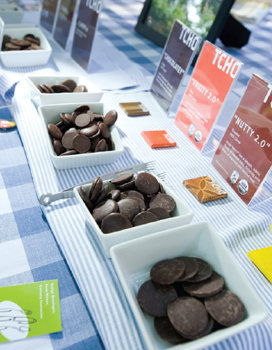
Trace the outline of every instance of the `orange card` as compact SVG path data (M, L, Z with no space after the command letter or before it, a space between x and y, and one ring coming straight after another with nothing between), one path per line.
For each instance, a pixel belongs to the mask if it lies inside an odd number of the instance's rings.
M141 134L150 146L152 148L159 148L172 147L176 146L176 143L174 139L164 130L156 130L154 131L142 131Z
M211 43L205 41L200 55L187 88L180 105L176 116L175 123L192 142L201 151L207 139L215 121L231 88L233 83L237 77L242 65L241 61L238 61Z

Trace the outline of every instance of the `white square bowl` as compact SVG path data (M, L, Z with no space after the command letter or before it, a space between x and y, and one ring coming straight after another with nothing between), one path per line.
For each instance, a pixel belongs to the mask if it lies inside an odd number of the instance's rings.
M38 107L40 116L42 117L42 127L46 141L48 151L52 162L56 169L64 169L88 166L93 166L112 163L114 161L125 151L118 131L114 124L110 129L111 137L115 145L115 150L109 151L84 154L79 154L63 156L57 156L54 150L47 128L50 123L54 124L61 120L60 117L60 113L72 113L74 109L81 105L77 103L71 104L47 105ZM104 116L110 109L106 107L104 103L96 102L90 103L86 102L80 104L88 105L93 112Z
M115 245L137 238L149 235L165 229L171 228L184 225L189 224L193 218L194 213L185 202L184 202L165 184L159 178L154 175L157 179L163 186L164 189L167 194L173 197L176 203L176 207L172 213L170 218L153 222L143 225L133 227L124 230L113 232L109 234L104 234L101 230L83 201L79 193L79 187L76 187L74 190L76 196L79 202L86 219L94 230L98 237L102 245L107 256L110 257L110 248ZM103 187L109 184L109 191L115 187L108 181L103 181ZM82 187L87 191L88 191L91 185L86 185Z
M102 99L103 94L102 90L94 85L87 79L81 76L68 76L57 75L53 76L28 76L27 80L31 88L31 95L34 102L38 105L56 104L67 103L82 103L87 101L90 102L98 102ZM41 93L36 86L46 84L50 86L58 84L67 79L72 79L79 85L86 85L88 92L76 93Z
M210 223L206 222L201 222L164 231L145 237L118 245L111 248L111 257L125 294L133 312L137 323L144 339L149 350L167 349L184 350L195 350L205 348L223 340L259 323L268 317L268 313L263 303L241 269L233 256L227 248ZM243 321L231 327L219 330L199 339L178 345L174 345L164 341L157 335L153 324L154 318L144 313L138 304L137 299L137 294L141 284L150 278L150 270L153 265L158 262L165 259L173 258L179 256L184 256L197 257L206 260L213 268L217 272L223 276L225 280L225 286L239 297L245 305L246 311L246 315Z
M0 16L4 22L5 24L16 23L21 23L24 12L20 7L15 4L0 4Z
M51 55L52 49L48 41L40 28L33 26L28 27L24 26L20 27L21 26L9 26L4 28L4 35L8 35L14 39L22 39L25 35L30 33L39 38L40 40L40 45L42 48L42 50L30 50L8 51L1 51L0 55L3 64L7 67L25 67L41 65L45 65L48 61Z

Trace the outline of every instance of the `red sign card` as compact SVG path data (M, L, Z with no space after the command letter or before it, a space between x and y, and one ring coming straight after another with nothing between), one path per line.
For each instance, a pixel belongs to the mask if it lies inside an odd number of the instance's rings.
M175 123L194 144L201 151L207 139L215 121L222 107L227 95L241 68L242 63L229 55L222 50L207 41L205 41L200 55L190 81L180 105L176 116Z
M229 125L212 161L213 165L218 171L232 186L234 190L247 205L250 202L270 168L272 164L272 85L258 76L254 74L250 81L243 97Z

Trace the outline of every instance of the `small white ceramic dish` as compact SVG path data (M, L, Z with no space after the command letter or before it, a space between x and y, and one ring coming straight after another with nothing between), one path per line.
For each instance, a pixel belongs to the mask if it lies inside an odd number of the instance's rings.
M4 28L4 35L8 35L14 39L22 39L25 35L30 33L39 38L40 40L40 45L42 48L42 50L30 50L8 51L1 51L0 55L3 64L7 67L25 67L41 65L45 65L48 61L51 55L52 49L48 41L40 28L32 26L27 27L25 26L16 26L12 27L11 25Z
M56 104L67 103L82 103L87 101L90 102L98 102L102 99L103 94L102 90L97 87L93 84L87 79L81 76L64 76L60 75L50 76L33 76L35 75L26 77L31 88L31 95L34 102L38 105ZM83 85L87 87L88 92L76 93L41 93L36 86L46 84L50 86L59 84L66 79L71 79L75 81L79 85Z
M117 273L124 291L135 317L137 323L144 339L149 350L167 349L184 350L195 350L205 348L223 340L259 323L268 317L268 313L263 303L246 277L235 259L216 232L210 223L204 222L197 223L175 228L160 232L112 247L110 253ZM185 256L196 257L204 259L213 267L213 269L224 277L226 288L237 294L244 304L246 309L246 315L243 321L231 327L219 330L199 339L178 345L174 345L164 341L157 335L153 325L154 319L143 312L137 302L137 293L142 283L150 278L150 270L153 265L158 262L165 259L173 258L179 256Z
M190 223L195 213L190 209L188 205L181 200L167 185L162 182L160 178L157 178L162 185L166 193L173 197L176 203L176 207L172 213L170 218L150 223L143 225L133 227L124 230L113 232L109 234L104 234L101 230L91 214L87 208L81 197L79 193L79 187L76 187L74 190L76 196L79 202L86 219L94 229L101 242L107 256L110 257L110 248L115 245L124 242L152 234L156 232L170 228L188 224ZM116 188L108 181L103 181L103 187L109 185L110 190ZM82 187L88 191L91 185L87 185Z
M104 103L97 102L91 103L86 102L80 104L76 103L70 104L48 105L42 106L39 107L39 112L42 118L42 123L45 140L46 138L47 147L51 160L56 169L64 169L88 166L92 166L112 163L114 161L124 152L124 150L119 133L115 125L110 128L111 137L115 145L115 150L102 152L79 154L64 156L57 156L54 150L47 128L48 124L52 123L56 123L61 120L60 117L60 113L72 113L74 109L81 105L81 104L88 105L94 113L105 115L110 109L106 107Z
M16 23L21 23L24 12L23 11L20 7L15 4L0 4L0 16L4 22L5 24Z

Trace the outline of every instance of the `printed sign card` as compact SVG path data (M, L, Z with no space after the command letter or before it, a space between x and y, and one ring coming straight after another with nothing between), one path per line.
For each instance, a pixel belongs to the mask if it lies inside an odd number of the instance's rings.
M68 0L61 0L59 12L57 18L56 27L54 33L54 39L59 43L61 47L65 49L67 44L68 39L70 30L72 24L74 13L75 8L77 0L72 0L68 2L66 1Z
M201 37L195 33L179 20L175 20L169 35L159 64L152 83L151 92L159 104L165 112L169 111L179 86L188 69L201 41Z
M93 1L91 0L81 0L79 10L73 42L71 55L74 60L82 67L86 70L88 70L93 42L98 20L98 16L102 9L102 0Z
M5 342L19 340L39 335L62 331L58 283L57 279L46 281L0 288L0 342Z
M52 32L54 24L55 15L57 10L58 0L43 0L43 2L40 20L40 25L42 26L50 32Z
M239 73L242 66L241 62L235 59L222 50L207 41L205 41L193 73L188 86L182 100L176 116L175 123L184 133L191 142L201 151L205 143L208 139L210 132L230 90Z
M231 185L234 190L245 203L249 204L269 170L272 164L272 85L257 75L254 74L249 83L242 99L229 125L212 161L213 165L217 170Z

